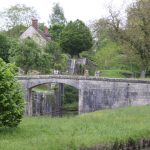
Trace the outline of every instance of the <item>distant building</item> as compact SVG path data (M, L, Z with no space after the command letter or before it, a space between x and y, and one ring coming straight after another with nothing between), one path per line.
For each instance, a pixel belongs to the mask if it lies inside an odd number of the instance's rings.
M20 39L25 39L29 37L33 39L35 42L41 46L45 46L47 42L51 40L50 33L49 35L48 29L49 28L45 27L44 32L39 29L38 24L38 20L36 19L32 19L32 24L29 28L28 27L26 31L21 34Z

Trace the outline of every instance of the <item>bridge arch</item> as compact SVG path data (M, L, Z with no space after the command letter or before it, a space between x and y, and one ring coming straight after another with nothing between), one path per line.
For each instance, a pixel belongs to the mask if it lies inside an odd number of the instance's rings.
M31 89L37 86L44 84L55 83L59 83L57 84L61 83L64 84L69 85L78 89L79 89L79 80L65 79L37 79L39 80L33 79L29 79L27 84L27 88L30 89Z
M79 90L79 80L75 79L65 78L54 76L56 77L51 77L43 76L45 77L40 76L40 78L35 76L35 77L33 76L31 77L19 77L19 79L22 83L24 87L26 95L26 114L30 116L32 116L33 112L33 106L32 93L32 89L37 86L45 84L52 83L63 84L71 86ZM78 99L79 101L79 96Z

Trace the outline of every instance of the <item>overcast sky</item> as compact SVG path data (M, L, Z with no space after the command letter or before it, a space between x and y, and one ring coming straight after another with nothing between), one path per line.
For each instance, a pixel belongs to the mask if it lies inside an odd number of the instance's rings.
M24 4L28 6L33 6L37 11L41 19L40 21L43 22L47 23L48 21L49 15L52 11L53 3L59 3L62 8L63 6L65 16L68 22L70 20L74 20L79 19L84 21L85 22L86 22L104 17L108 15L108 13L107 8L106 10L107 5L112 4L113 7L115 7L115 9L119 9L121 10L124 8L125 4L129 4L133 2L135 0L1 0L0 9L1 12L4 8L7 8L12 5L19 4Z

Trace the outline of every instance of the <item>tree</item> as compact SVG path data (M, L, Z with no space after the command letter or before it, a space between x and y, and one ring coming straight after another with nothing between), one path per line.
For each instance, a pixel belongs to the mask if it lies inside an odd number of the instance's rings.
M0 34L0 58L1 58L6 62L8 63L9 61L9 54L10 44L8 39L4 34Z
M5 27L9 29L14 27L18 25L23 25L27 27L31 24L31 18L33 18L33 16L37 18L38 16L34 8L32 7L27 7L26 5L22 4L23 5L19 4L17 4L15 5L10 7L6 9L2 12L1 11L1 16L4 20L5 18Z
M47 74L51 73L53 64L52 62L53 58L52 57L49 53L44 52L43 51L40 57L41 58L38 58L37 62L35 64L35 69L39 71L39 72L43 74Z
M63 8L59 6L59 3L55 3L52 9L52 15L51 13L49 22L50 26L57 25L61 25L66 23L66 19L65 18Z
M63 31L61 35L60 41L60 45L63 51L70 54L71 56L78 55L79 55L80 52L89 50L92 46L93 42L92 44L92 38L91 33L89 29L82 21L78 20L77 20L73 22L72 21L67 24Z
M111 40L111 35L110 37L112 30L112 29L108 19L104 18L100 18L102 19L97 20L91 24L91 28L94 40L94 48L96 49L103 48L101 47L105 46L106 43Z
M138 0L134 3L128 8L126 32L126 44L127 42L131 50L133 50L135 54L139 55L140 59L141 69L141 77L145 77L145 74L150 64L150 20L149 22L150 11L149 7L150 5L150 1L148 0Z
M23 25L15 25L17 26L13 27L4 33L9 37L12 38L19 38L21 34L22 33L28 28Z
M94 25L95 32L97 32L93 34L96 35L97 41L98 44L96 46L101 49L99 50L98 54L96 52L96 54L102 63L106 61L102 61L103 59L107 59L107 57L99 56L102 55L106 55L109 48L110 47L108 47L106 52L102 50L105 49L105 45L109 45L109 41L110 41L117 44L120 47L118 52L116 51L117 53L111 54L112 51L108 53L109 54L114 55L114 57L110 60L115 60L116 64L119 62L118 64L120 65L121 69L128 69L134 72L135 71L139 71L139 66L140 66L142 61L141 60L139 56L141 56L137 53L136 49L137 49L132 42L135 38L131 36L132 32L136 35L138 31L133 31L134 26L130 28L129 25L128 27L129 17L129 13L128 16L127 21L127 25L125 24L124 19L121 15L121 12L119 11L113 10L112 7L109 7L109 17L102 20L100 20L96 23ZM132 21L136 24L138 24L138 21L136 20ZM140 37L140 35L137 35L136 38L136 39ZM128 14L130 9L131 6L128 9ZM134 19L136 19L132 16L131 18ZM113 61L109 61L107 60L107 62L111 62ZM117 57L116 61L114 58ZM114 67L117 65L113 64ZM106 67L107 67L107 63L106 62ZM112 66L112 63L109 65ZM137 47L136 43L135 44ZM104 49L103 47L104 45Z
M59 42L60 38L60 35L65 26L66 22L66 19L64 15L63 8L59 6L59 4L57 3L55 4L54 5L52 10L52 14L50 15L50 19L49 24L50 22L50 28L49 30L51 34L53 40Z
M13 41L11 45L12 45L10 51L10 61L16 63L16 65L22 69L23 69L24 73L24 74L28 74L29 71L35 70L40 72L46 74L51 72L52 62L53 59L50 53L43 51L45 50L40 48L38 44L34 42L34 40L28 38L24 40L19 42Z
M65 54L62 54L61 48L60 47L58 43L53 41L50 41L47 45L45 49L45 52L49 54L51 57L51 66L53 69L57 69L63 71L67 70L66 69L68 58L69 57Z
M27 74L29 70L36 69L38 68L38 66L40 59L42 55L42 52L40 48L32 39L28 38L18 43L16 42L13 43L13 45L10 50L10 54L11 54L10 58L11 62L15 62L17 66L24 70L24 73Z
M57 42L61 41L60 40L60 36L65 26L66 25L61 24L63 25L56 24L52 26L51 25L49 31L52 38L52 40L56 41Z
M16 67L12 64L6 64L1 58L0 61L0 98L0 127L5 126L12 127L16 127L20 122L23 115L24 105L22 92L21 94L21 88L18 82L16 81L15 76L15 71Z

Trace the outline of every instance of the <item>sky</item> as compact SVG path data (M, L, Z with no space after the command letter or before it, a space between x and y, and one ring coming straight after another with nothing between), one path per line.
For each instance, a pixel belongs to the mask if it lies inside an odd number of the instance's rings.
M79 19L85 22L86 23L96 19L99 19L108 15L108 11L107 7L108 5L112 5L114 9L123 10L124 10L126 4L129 4L133 2L135 0L1 0L0 9L1 12L4 8L7 8L13 5L18 4L24 4L27 6L31 6L35 8L40 17L40 22L43 22L47 24L49 17L49 16L52 12L52 8L54 3L59 3L62 8L63 8L65 16L67 20L68 21L72 20L73 21L77 19Z

